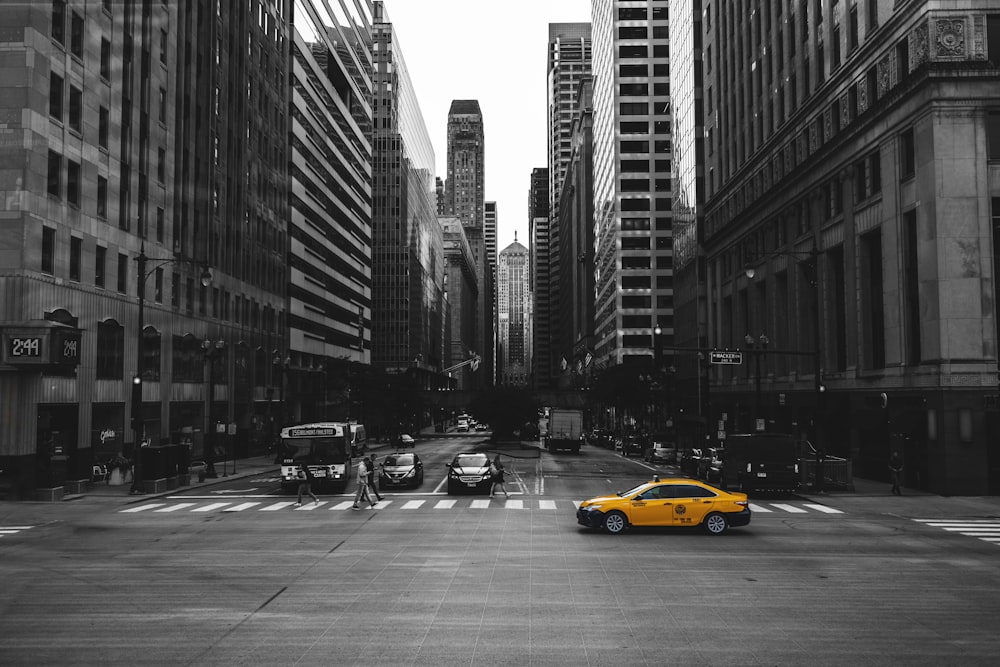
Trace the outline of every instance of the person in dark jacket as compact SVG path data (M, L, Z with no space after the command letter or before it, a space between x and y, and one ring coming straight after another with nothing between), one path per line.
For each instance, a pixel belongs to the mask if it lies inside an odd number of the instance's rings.
M375 465L374 456L370 455L364 458L368 467L367 477L367 481L370 494L374 493L378 502L384 499L379 493L376 486L375 477Z
M498 486L508 500L509 494L505 487L505 469L498 453L494 459L491 466L492 478L492 482L490 494L490 498L495 497L496 490Z
M903 463L898 451L894 451L890 457L889 463L889 467L892 485L891 493L895 495L901 495L901 490L900 486L903 469Z
M304 493L309 495L313 500L314 504L318 504L318 499L312 491L311 486L315 478L312 472L307 465L303 463L299 465L301 473L296 507L302 506L302 498Z

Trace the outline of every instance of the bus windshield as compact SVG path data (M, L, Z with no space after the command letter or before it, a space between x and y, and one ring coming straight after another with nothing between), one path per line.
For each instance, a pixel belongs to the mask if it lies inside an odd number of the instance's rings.
M282 459L287 463L328 464L339 464L347 462L349 457L343 436L284 439Z

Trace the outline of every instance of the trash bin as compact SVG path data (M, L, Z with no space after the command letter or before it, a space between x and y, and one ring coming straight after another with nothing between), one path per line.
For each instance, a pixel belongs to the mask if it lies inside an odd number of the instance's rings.
M189 444L177 444L176 449L177 471L178 475L189 473L189 466L191 459L192 446Z
M139 449L141 460L141 474L143 480L155 480L163 478L167 476L164 468L164 455L163 448L159 446L146 446Z

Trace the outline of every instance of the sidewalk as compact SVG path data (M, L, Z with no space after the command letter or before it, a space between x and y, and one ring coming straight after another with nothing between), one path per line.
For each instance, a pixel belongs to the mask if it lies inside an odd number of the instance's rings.
M1000 517L1000 496L944 496L906 487L901 487L902 496L891 495L891 482L853 477L854 491L835 489L817 492L807 488L796 494L819 504L838 504L858 510L868 510L904 516L921 516L925 518L944 517L968 517L985 518Z

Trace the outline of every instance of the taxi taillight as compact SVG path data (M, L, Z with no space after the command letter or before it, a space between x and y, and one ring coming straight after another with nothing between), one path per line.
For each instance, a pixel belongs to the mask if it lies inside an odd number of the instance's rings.
M736 501L735 504L742 507L748 507L749 503L749 502L745 500L743 501Z

